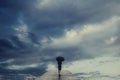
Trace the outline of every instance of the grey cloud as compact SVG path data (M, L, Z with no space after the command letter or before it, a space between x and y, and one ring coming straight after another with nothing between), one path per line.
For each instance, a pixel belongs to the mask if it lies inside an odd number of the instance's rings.
M14 47L12 43L8 40L6 39L0 39L0 47L3 48L13 49Z
M65 29L69 29L73 28L74 25L78 24L82 25L88 23L94 23L101 22L101 21L109 18L115 15L119 15L119 12L112 9L117 7L116 6L120 2L117 0L113 2L114 1L94 1L96 0L86 1L88 2L81 0L74 1L70 0L70 1L65 0L60 1L50 0L50 2L44 6L49 6L47 7L42 7L42 5L38 5L40 6L34 10L34 14L30 11L29 13L22 15L24 16L24 20L28 25L29 26L35 31L32 32L34 32L39 36L44 36L42 35L49 36L57 36L62 34L64 30ZM117 1L119 2L117 3L116 3ZM114 11L114 13L112 12ZM109 11L109 15L108 13Z
M113 14L111 11L111 7L108 7L110 6L114 7L120 2L118 0L117 0L113 2L114 1L98 1L94 0L88 1L87 2L83 0L72 1L72 0L69 1L65 0L60 1L50 0L50 3L48 3L49 7L45 8L41 6L40 4L38 8L35 7L38 5L37 3L37 0L34 1L30 0L28 3L28 0L24 1L24 4L23 1L18 1L20 0L14 1L15 0L10 1L6 0L4 1L2 0L1 2L1 6L5 11L10 12L10 13L5 15L2 10L1 14L2 12L5 16L4 15L2 19L6 19L5 21L3 20L1 24L8 22L12 25L8 25L8 23L6 24L9 26L15 25L15 24L19 24L20 15L21 16L23 16L23 21L28 25L32 32L34 32L39 36L50 35L48 36L57 35L55 36L62 34L63 30L66 29L74 27L71 25L80 24L91 22L96 22L100 20L104 20L104 19L109 17L113 15L116 11ZM6 31L7 30L6 28L2 28L2 30ZM12 33L10 34L13 34L12 30L10 27L9 32L11 31ZM40 0L42 1L38 1L40 3L38 4L43 3L41 2L45 0ZM7 15L11 17L12 18L6 17L6 16ZM4 8L8 7L6 11ZM14 24L12 22L9 21L14 21ZM109 15L106 13L109 12ZM13 16L13 17L11 16L12 14ZM118 1L118 3L116 2ZM36 3L37 5L35 5ZM106 6L107 4L108 6ZM10 20L8 21L6 20Z
M80 59L86 59L93 58L93 55L88 54L88 53L85 48L88 47L87 40L85 40L86 46L83 48L80 43L79 49L78 47L70 47L62 49L52 48L43 48L42 43L39 42L45 37L50 38L50 37L54 37L59 38L59 36L64 35L64 30L68 29L66 30L72 29L76 27L84 27L81 25L97 23L104 21L109 18L113 16L119 16L119 10L118 12L120 0L105 0L107 1L102 0L98 1L94 0L84 1L86 0L75 0L77 1L69 0L63 0L59 1L55 0L49 0L52 2L50 2L46 5L39 5L45 0L24 0L26 1L20 0L0 0L0 52L1 52L0 56L0 60L6 61L7 60L12 58L16 60L10 64L15 65L13 64L20 65L31 64L37 62L37 63L42 62L46 63L53 62L54 62L56 56L60 55L65 56L65 58L69 61L67 62L72 61ZM14 29L21 25L22 26L21 22L19 21L21 21L25 24L26 24L29 30L27 33L28 34L27 38L29 40L25 42L20 40L18 36L16 31ZM95 41L93 39L92 44L96 44L98 45L103 42L99 40ZM32 72L34 70L37 72L38 69L29 69L25 72L29 72L29 70ZM119 43L119 39L118 37L117 43ZM4 69L1 68L2 73ZM76 25L80 25L81 26L76 26ZM114 9L118 8L117 10Z

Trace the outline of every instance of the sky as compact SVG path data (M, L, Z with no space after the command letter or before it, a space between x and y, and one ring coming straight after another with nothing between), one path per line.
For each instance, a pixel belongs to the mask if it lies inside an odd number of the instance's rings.
M95 74L100 75L106 75L109 77L115 76L118 77L120 76L120 34L119 36L120 30L120 10L119 12L120 4L120 0L0 0L0 74L23 73L29 73L35 75L42 75L46 71L53 70L57 70L57 64L55 60L57 56L61 56L65 57L65 61L63 63L63 70L67 70L72 72L74 74L78 74L91 75Z

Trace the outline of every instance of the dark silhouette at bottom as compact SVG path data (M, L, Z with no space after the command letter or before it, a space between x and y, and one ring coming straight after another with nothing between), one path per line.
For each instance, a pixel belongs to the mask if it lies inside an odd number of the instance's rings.
M58 80L61 80L61 74L58 75Z
M62 69L62 61L64 61L64 58L60 56L56 58L56 59L58 63L58 80L61 80L61 74L60 73Z

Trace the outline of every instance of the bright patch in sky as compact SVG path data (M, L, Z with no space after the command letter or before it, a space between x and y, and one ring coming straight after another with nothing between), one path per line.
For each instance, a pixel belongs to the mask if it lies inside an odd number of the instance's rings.
M40 64L32 64L28 65L12 65L7 67L7 69L18 70L23 70L29 68L34 68L38 66Z

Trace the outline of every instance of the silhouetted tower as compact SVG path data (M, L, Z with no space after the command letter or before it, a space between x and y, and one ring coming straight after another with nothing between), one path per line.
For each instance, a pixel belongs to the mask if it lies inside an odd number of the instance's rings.
M64 57L59 56L59 57L56 58L56 59L58 63L58 73L60 77L60 72L62 69L62 61L64 61Z

